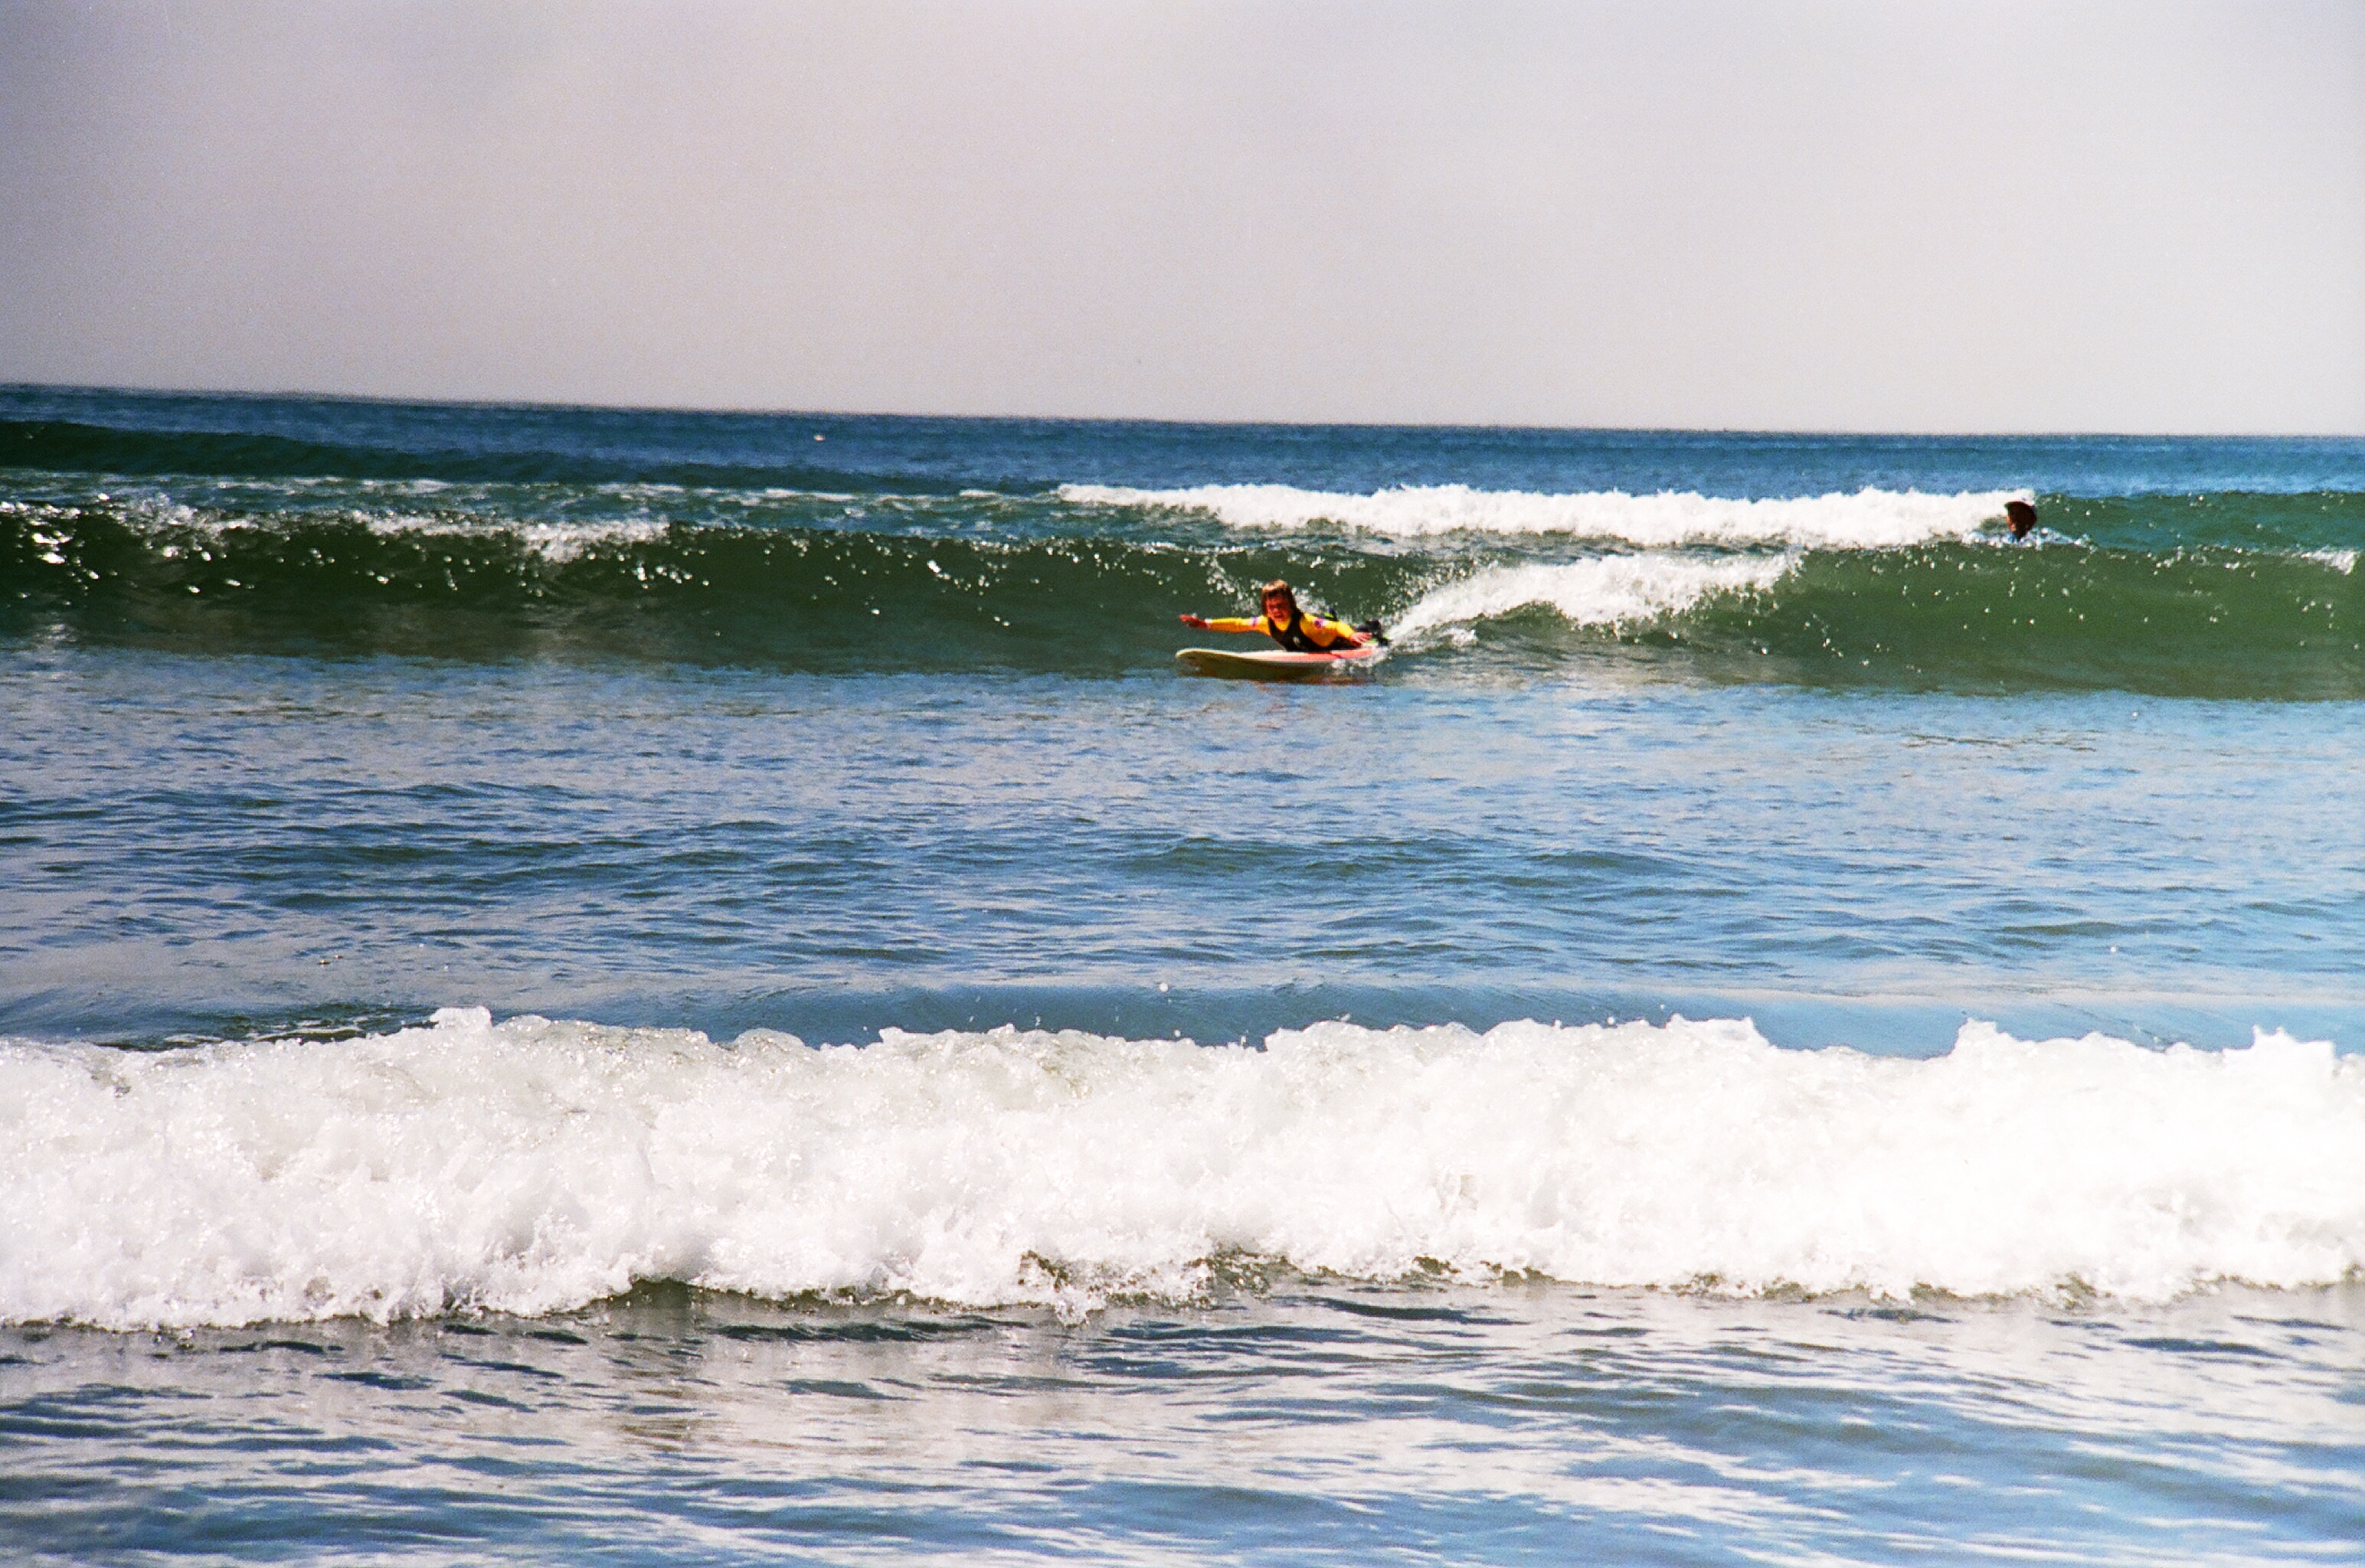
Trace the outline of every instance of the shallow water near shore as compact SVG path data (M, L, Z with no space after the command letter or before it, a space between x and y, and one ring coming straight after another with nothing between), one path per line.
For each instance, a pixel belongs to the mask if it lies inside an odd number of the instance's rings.
M0 1546L28 1562L1455 1561L2335 1561L2365 1539L2365 442L1333 430L481 408L0 388ZM1183 676L1178 612L1238 610L1270 576L1396 639L1373 672L1288 687ZM2001 521L2019 498L2045 520L2024 543Z
M126 1335L72 1329L0 1330L0 1428L14 1453L0 1539L12 1561L287 1560L793 1561L2334 1561L2365 1532L2365 1303L2358 1289L2214 1292L2171 1305L1734 1301L1539 1284L1390 1287L1285 1277L1194 1309L1118 1305L1070 1325L1037 1311L828 1305L658 1290L568 1315Z

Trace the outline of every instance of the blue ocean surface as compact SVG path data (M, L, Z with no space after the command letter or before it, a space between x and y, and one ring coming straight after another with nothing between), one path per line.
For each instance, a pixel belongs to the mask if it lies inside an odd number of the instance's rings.
M0 1550L11 1562L735 1562L2356 1561L2365 1520L2365 442L1268 427L513 408L1 387L0 398ZM1288 683L1187 675L1179 613L1244 614L1269 577L1392 640L1375 668Z

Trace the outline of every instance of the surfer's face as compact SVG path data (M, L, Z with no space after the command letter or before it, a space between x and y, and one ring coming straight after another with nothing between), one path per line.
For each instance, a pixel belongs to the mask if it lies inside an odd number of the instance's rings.
M1284 620L1288 619L1294 608L1294 601L1289 595L1276 593L1265 596L1262 601L1263 611L1266 616Z

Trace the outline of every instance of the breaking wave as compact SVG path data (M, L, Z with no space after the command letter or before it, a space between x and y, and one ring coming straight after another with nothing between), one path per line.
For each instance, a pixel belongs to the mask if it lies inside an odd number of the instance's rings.
M1420 538L1456 533L1522 535L1554 534L1649 547L1709 544L1857 548L1895 547L1941 538L1967 538L2002 516L2006 501L2033 498L2026 491L1941 495L1878 490L1790 498L1727 498L1691 494L1630 495L1619 492L1550 494L1478 490L1461 485L1407 487L1363 495L1315 492L1281 485L1216 485L1162 491L1068 484L1059 493L1070 502L1203 511L1237 529L1296 530L1322 523L1399 538Z
M1463 641L1474 640L1474 626L1531 608L1549 608L1575 628L1642 627L1684 613L1711 597L1769 589L1796 565L1796 555L1718 559L1645 554L1605 556L1567 563L1489 566L1427 593L1396 619L1395 633L1408 641L1442 628L1459 632Z
M1933 496L1875 491L1795 500L1473 492L1454 486L1350 498L1368 518L1339 534L1296 526L1336 498L1272 486L1160 492L1068 487L1063 497L692 488L650 483L523 487L418 480L221 483L120 495L86 483L27 483L0 503L0 633L209 652L638 658L847 673L993 669L1102 675L1166 667L1178 643L1176 613L1250 610L1259 581L1286 577L1315 609L1385 622L1400 641L1392 680L1475 656L1488 667L1541 674L1608 657L1681 678L1984 690L2101 689L2240 699L2315 700L2365 697L2365 588L2352 547L2313 543L2356 521L2344 497L2132 503L2046 501L2046 517L2093 537L2047 531L2029 544L2009 544L1991 516L2009 493ZM2216 543L2178 539L2169 524L2199 516ZM1172 498L1216 497L1213 517Z
M2030 1042L1971 1023L1945 1058L1917 1060L1772 1047L1744 1021L1373 1030L1338 1022L1273 1035L1261 1049L1014 1031L912 1036L818 1049L774 1033L715 1044L701 1035L443 1011L426 1026L342 1041L275 1040L142 1053L90 1046L0 1042L0 1176L13 1215L0 1234L0 1320L139 1326L572 1308L657 1280L788 1298L814 1293L1090 1308L1117 1296L1194 1300L1250 1264L1382 1281L1439 1274L1738 1292L2175 1294L2218 1279L2286 1287L2350 1278L2365 1264L2365 1061L2276 1033L2240 1051L2152 1050L2102 1036Z

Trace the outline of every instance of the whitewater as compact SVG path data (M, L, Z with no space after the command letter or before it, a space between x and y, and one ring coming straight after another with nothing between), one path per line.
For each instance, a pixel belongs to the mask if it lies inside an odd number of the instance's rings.
M1892 547L1940 538L1967 538L2002 515L2007 501L2034 499L2033 491L2018 490L1933 495L1867 487L1853 493L1789 498L1728 498L1669 492L1637 496L1617 491L1566 494L1479 490L1464 485L1409 486L1362 495L1317 492L1282 485L1224 485L1165 490L1066 484L1059 493L1071 502L1204 511L1236 529L1302 529L1319 523L1408 539L1455 533L1561 534L1656 547L1702 543Z
M1993 1295L2092 1292L2158 1301L2218 1280L2289 1287L2336 1282L2365 1266L2365 1071L2324 1043L2266 1036L2242 1051L2147 1050L2101 1036L2031 1043L1971 1024L1945 1056L1921 1061L1776 1049L1745 1022L1370 1030L1335 1023L1278 1033L1256 1049L999 1028L812 1049L790 1036L612 1029L446 1009L427 1026L337 1043L288 1039L146 1055L10 1044L0 1054L0 1182L23 1208L0 1250L0 1316L128 1327L483 1311L566 1312L655 1280L789 1299L823 1293L1090 1311L1115 1299L1196 1300L1227 1260L1377 1282L1426 1274L1752 1293Z

